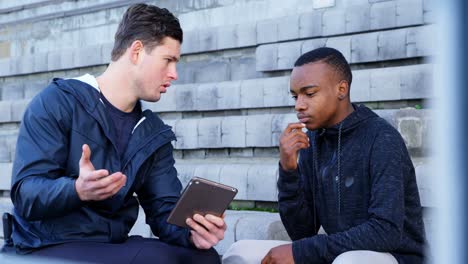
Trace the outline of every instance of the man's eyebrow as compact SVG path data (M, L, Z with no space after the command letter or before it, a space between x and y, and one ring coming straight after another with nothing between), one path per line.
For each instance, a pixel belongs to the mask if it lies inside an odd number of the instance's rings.
M304 92L308 89L312 88L316 88L319 86L317 85L306 85L308 86L304 86L299 89L299 92L303 93ZM291 89L290 91L291 93L295 93L296 92Z
M175 56L168 55L167 57L171 59L173 61L178 62L179 60L179 58Z

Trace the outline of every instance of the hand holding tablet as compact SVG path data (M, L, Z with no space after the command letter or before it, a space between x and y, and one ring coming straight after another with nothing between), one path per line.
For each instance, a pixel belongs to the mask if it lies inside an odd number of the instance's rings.
M204 216L208 214L221 217L237 193L237 189L233 187L207 180L202 178L194 177L185 188L179 200L169 216L167 220L168 223L188 228L186 221L187 218L192 218L196 213Z

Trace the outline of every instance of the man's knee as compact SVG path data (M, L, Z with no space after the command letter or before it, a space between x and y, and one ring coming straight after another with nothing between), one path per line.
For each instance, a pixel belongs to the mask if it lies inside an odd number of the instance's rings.
M332 264L369 264L373 263L390 264L399 264L396 260L391 254L383 252L379 252L363 250L357 250L355 251L351 251L345 252L341 254L334 260Z

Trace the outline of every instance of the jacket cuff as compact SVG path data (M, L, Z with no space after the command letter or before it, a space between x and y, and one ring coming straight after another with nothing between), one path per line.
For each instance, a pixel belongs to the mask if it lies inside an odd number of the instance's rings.
M67 185L69 199L68 199L67 203L69 203L70 207L75 208L80 207L83 203L83 201L79 198L75 185L76 179L70 179Z
M188 248L197 249L198 249L190 238L191 236L191 234L190 229L186 228L185 231L186 229L186 236L185 234L186 240L187 242L186 243L188 244L182 245Z
M300 187L300 178L299 174L298 169L292 170L284 170L279 162L279 174L278 185L278 189L283 192L288 192L290 191L296 193L297 191Z
M293 252L293 256L295 263L328 263L323 257L326 253L326 246L325 235L314 235L316 236L301 239L293 242L292 246Z

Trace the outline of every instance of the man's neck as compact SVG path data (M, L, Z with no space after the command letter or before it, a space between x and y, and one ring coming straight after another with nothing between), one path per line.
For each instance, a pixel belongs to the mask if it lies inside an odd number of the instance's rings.
M355 111L353 105L350 103L352 102L343 102L343 104L339 106L335 120L331 125L324 127L327 128L332 127L340 123L345 119L353 112Z
M99 88L106 99L114 106L118 109L124 112L131 112L134 108L138 100L132 93L132 84L128 76L128 72L124 72L120 66L111 63L104 73L96 78L99 85Z
M340 116L340 122L337 123L339 123L343 121L345 119L353 112L354 112L354 108L351 103L352 102L346 102L342 107L342 109L340 111L341 115Z

